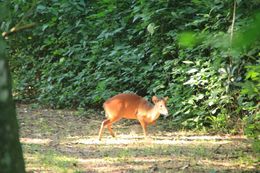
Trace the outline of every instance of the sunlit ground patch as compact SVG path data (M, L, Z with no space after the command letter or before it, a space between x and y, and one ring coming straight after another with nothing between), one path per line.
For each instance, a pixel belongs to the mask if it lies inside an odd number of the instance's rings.
M32 138L20 138L20 142L22 143L29 144L45 144L45 145L49 144L52 140L50 139L46 139Z
M146 139L141 136L135 135L137 136L129 135L118 135L118 136L114 138L107 136L109 137L103 137L101 141L95 136L75 137L76 138L71 137L67 140L73 143L78 143L88 145L104 145L104 144L108 145L137 144L147 143L152 144L168 145L187 144L198 144L209 143L213 145L226 144L232 142L229 138L217 136L190 136L186 137L186 136L177 137L173 137L169 138L169 137L158 136L150 137L146 138Z

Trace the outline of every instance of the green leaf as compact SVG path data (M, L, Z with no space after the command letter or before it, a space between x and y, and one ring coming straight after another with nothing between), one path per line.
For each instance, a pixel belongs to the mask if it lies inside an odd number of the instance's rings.
M42 31L45 31L49 26L49 24L44 24L42 27Z
M150 23L147 27L148 32L152 35L154 34L155 30L155 24L154 23Z
M186 72L189 74L190 74L194 73L198 71L198 69L194 68L191 69Z
M42 11L46 9L46 7L44 5L40 4L35 8L38 10Z
M188 61L182 61L183 63L188 64L194 64L192 63L194 62L190 61L186 60Z
M180 34L179 37L179 42L180 46L187 47L191 47L195 46L195 45L197 41L196 36L194 32L184 32Z

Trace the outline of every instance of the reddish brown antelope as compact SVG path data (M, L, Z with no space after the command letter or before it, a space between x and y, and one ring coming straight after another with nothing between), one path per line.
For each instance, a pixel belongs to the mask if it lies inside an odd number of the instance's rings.
M114 138L116 136L115 135L112 129L111 125L122 118L131 119L137 119L140 123L142 127L145 138L146 136L146 129L147 125L152 124L154 124L157 119L159 118L160 114L166 115L167 116L168 115L168 111L166 105L166 103L168 99L168 97L161 99L160 99L155 96L152 97L153 105L143 98L135 94L130 93L128 94L119 94L107 100L103 105L105 112L106 117L107 119L102 122L101 127L99 133L99 140L101 140L104 127L107 127L110 133Z

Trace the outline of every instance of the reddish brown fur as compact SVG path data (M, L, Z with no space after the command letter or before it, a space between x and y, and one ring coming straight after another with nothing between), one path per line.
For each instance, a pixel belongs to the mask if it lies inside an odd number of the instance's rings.
M103 130L104 126L107 126L110 133L114 138L115 135L111 127L113 123L114 123L122 118L131 119L138 119L143 129L144 135L145 137L146 135L146 126L149 124L154 123L161 113L166 114L168 114L168 109L167 111L166 104L167 98L159 100L156 96L153 96L153 101L155 105L150 104L148 101L138 95L129 93L130 94L119 94L107 100L103 105L106 115L107 119L102 122L101 127L99 133L99 140L101 140Z

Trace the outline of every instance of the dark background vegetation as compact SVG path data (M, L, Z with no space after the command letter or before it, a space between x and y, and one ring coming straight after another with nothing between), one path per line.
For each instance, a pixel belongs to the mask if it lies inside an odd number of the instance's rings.
M260 25L259 0L246 1L214 0L166 0L162 1L150 0L117 1L113 0L90 1L78 0L49 0L30 1L10 0L11 15L12 19L2 23L1 29L5 30L18 23L37 23L35 28L11 37L7 40L10 46L11 56L9 60L14 83L14 96L17 101L33 102L57 108L82 108L87 109L101 106L104 101L115 94L123 92L134 92L149 99L153 95L166 96L170 97L168 105L170 113L168 124L171 128L176 125L191 129L209 129L213 132L234 133L245 133L258 141L259 132L260 68L259 31ZM234 9L234 2L236 2L236 11L234 32L231 28ZM231 32L234 36L231 41Z

